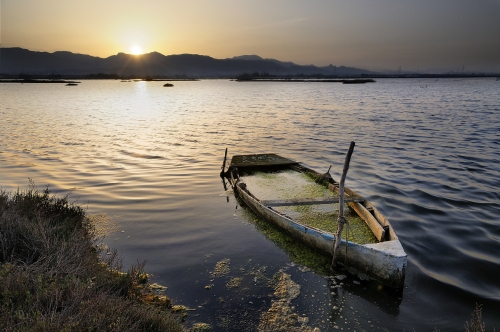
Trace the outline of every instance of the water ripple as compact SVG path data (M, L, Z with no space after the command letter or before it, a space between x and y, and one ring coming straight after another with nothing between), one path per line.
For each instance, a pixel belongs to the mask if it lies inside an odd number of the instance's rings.
M391 221L410 258L402 305L395 315L382 317L391 329L463 329L463 320L470 315L476 301L490 308L500 308L500 286L497 279L500 266L500 148L500 105L498 101L498 81L483 79L457 80L412 80L379 80L374 84L353 87L331 84L238 84L226 81L179 82L169 95L152 81L121 84L111 81L85 81L76 90L61 89L53 85L1 85L0 184L4 190L26 186L29 177L42 187L48 184L58 193L77 187L73 194L93 212L104 212L116 218L126 232L108 240L124 253L125 264L134 264L138 258L149 260L152 271L182 288L171 292L187 299L198 297L196 280L202 277L189 275L188 268L204 265L206 253L224 257L233 253L232 260L254 259L265 264L281 264L286 255L234 212L238 205L232 198L219 195L224 191L218 177L225 148L229 148L229 154L277 152L319 170L326 170L332 164L332 175L339 179L349 141L357 141L347 180L348 185L371 200ZM500 327L499 317L484 311L488 326ZM183 280L178 280L179 271L185 271ZM319 324L328 317L318 317Z

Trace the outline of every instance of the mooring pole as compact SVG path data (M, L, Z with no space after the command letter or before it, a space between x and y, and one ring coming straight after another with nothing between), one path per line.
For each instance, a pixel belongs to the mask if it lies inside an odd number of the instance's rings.
M226 163L227 155L228 148L225 149L225 154L221 169L220 177L223 178L224 176L224 172Z
M350 161L354 148L356 142L352 141L349 148L345 159L344 166L339 186L339 212L337 232L336 231L333 251L332 266L336 266L335 260L339 250L340 246L341 238L343 227L346 222L344 215L344 186L345 180L349 166Z

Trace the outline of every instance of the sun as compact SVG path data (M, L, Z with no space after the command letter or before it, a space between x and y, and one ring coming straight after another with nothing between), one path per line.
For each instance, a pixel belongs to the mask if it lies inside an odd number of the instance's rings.
M135 43L132 47L131 45L130 52L135 55L139 55L143 53L141 46L140 46L136 44Z

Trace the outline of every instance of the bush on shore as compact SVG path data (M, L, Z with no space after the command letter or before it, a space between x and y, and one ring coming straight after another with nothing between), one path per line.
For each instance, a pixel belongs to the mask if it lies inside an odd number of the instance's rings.
M134 265L128 272L124 273L116 251L106 254L98 244L94 227L81 207L68 202L67 197L57 198L47 189L40 193L31 182L29 188L12 193L0 192L0 331L182 331L181 317L171 312L169 298L145 294L147 288L143 284L148 280L141 264Z

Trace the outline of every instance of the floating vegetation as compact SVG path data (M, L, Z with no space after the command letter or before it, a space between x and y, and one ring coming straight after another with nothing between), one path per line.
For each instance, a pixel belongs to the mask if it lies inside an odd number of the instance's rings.
M230 263L230 259L224 259L216 263L216 265L214 269L214 271L210 272L210 275L215 278L216 277L223 277L229 274L230 273L230 269L229 265Z
M228 289L232 288L236 288L240 286L243 278L235 277L231 279L230 280L226 285L226 286Z
M211 326L209 324L205 323L195 323L191 328L189 331L190 332L198 332L209 331L211 330Z
M245 274L253 277L253 281L255 285L256 284L262 282L266 282L267 280L267 278L264 273L266 272L266 266L254 266Z
M262 311L267 310L270 304L269 296L270 278L267 274L265 266L259 265L256 260L249 259L241 265L231 267L231 273L223 279L214 281L218 287L225 278L225 288L217 287L213 289L215 293L210 295L210 305L216 312L213 330L220 331L238 331L247 332L256 331L260 315Z
M210 299L199 306L199 309L208 305L215 310L216 319L208 323L213 323L212 330L226 330L247 332L254 331L298 331L302 332L319 331L308 326L309 320L294 302L301 294L300 285L292 280L291 273L287 275L284 271L290 268L290 264L275 274L276 270L270 271L268 267L259 264L257 260L249 259L241 265L231 265L228 258L216 262L214 270L206 274L211 280L204 280L208 283L212 282L218 285L211 290ZM243 218L253 217L251 213L244 212ZM216 280L212 279L216 274L223 277ZM326 258L325 266L329 264L330 259ZM227 286L221 288L221 284ZM195 331L193 328L187 331Z
M271 307L265 312L261 314L258 330L260 332L282 331L303 332L319 332L319 329L307 326L309 319L306 317L302 317L295 313L291 301L299 296L300 292L300 285L296 283L292 280L290 275L281 271L275 274L274 279L275 283L274 288L274 295L278 298L272 301Z
M154 284L150 284L148 287L151 291L159 293L162 292L166 291L167 287L165 286L163 286L157 283L152 283Z
M196 309L191 309L183 305L175 305L171 307L171 310L174 312L191 311L193 311Z
M271 200L305 198L317 198L338 197L338 195L330 190L324 185L316 183L313 175L299 172L292 170L286 170L279 172L271 173L257 172L250 175L243 176L242 179L252 193L261 200ZM339 209L339 203L333 204L299 205L274 207L275 210L304 225L310 226L332 234L336 232ZM376 243L377 239L363 219L358 216L346 203L344 207L345 212L345 216L349 223L347 229L343 234L344 240L348 235L348 240L359 244Z

